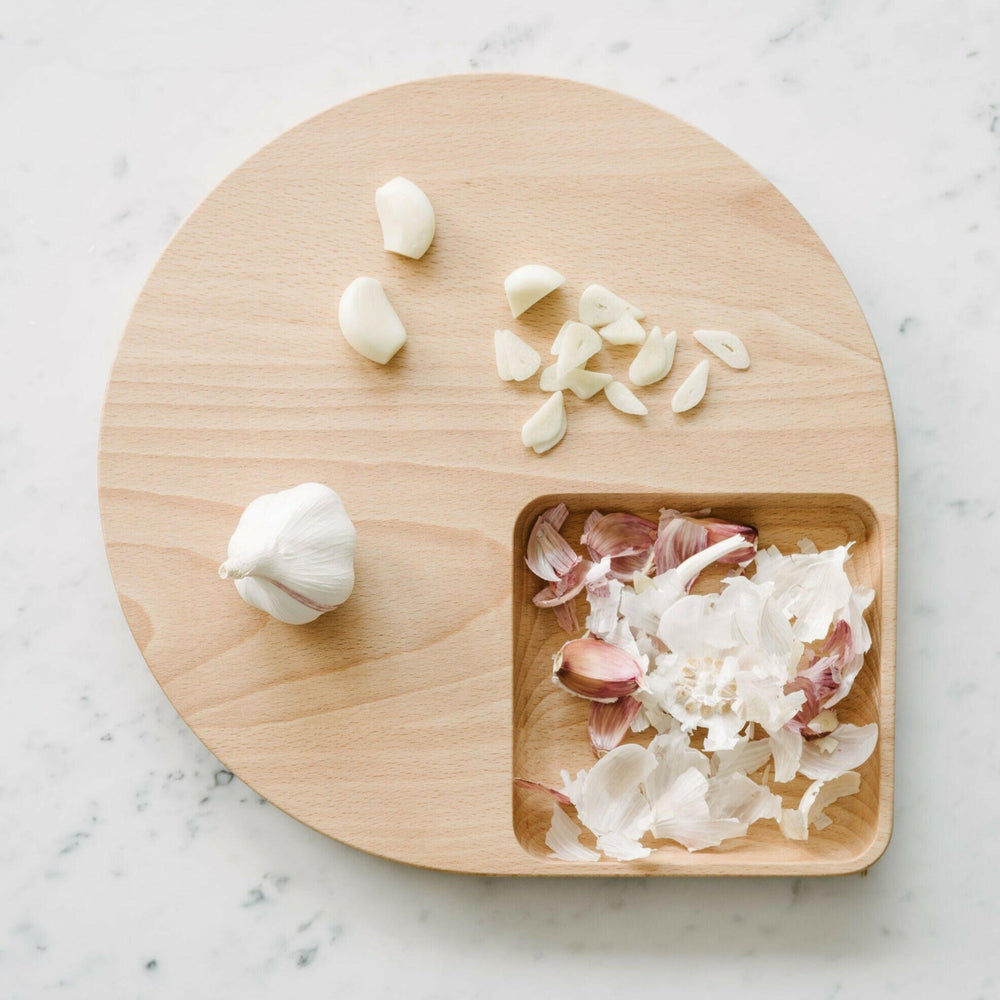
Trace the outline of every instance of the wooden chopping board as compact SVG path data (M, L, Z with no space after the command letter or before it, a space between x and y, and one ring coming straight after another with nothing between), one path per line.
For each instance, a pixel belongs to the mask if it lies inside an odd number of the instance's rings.
M579 83L525 76L472 75L422 81L370 94L321 114L275 140L227 178L189 218L161 258L135 306L110 377L100 440L100 499L108 556L123 609L144 657L172 703L210 749L256 791L306 824L348 844L407 863L468 872L523 874L825 874L859 870L881 855L891 832L898 466L891 407L881 364L863 314L826 247L780 193L731 151L657 108ZM550 685L551 655L565 637L529 603L539 584L523 567L523 539L548 497L567 499L577 524L593 506L653 514L662 506L712 509L758 525L762 542L790 546L806 534L822 545L855 540L852 574L878 590L868 621L876 641L841 719L880 723L880 747L862 770L862 792L830 809L835 824L803 843L786 843L772 822L755 824L751 838L698 854L667 848L642 861L569 864L549 858L543 840L551 808L544 796L512 786L514 775L558 784L558 770L591 766L583 704ZM637 392L650 408L647 418L626 417L603 401L568 398L569 430L562 443L541 458L520 445L520 426L545 398L536 383L505 384L496 377L492 338L496 327L511 328L542 352L592 282L606 284L680 338L673 372L663 383ZM357 587L348 604L308 626L288 627L245 605L216 571L241 511L252 498L307 481L322 481L338 491L358 529ZM404 350L384 369L352 352L335 325L339 292L359 274L380 278L410 335ZM422 261L385 254L373 202L374 188L400 173L422 186L436 208L438 235ZM696 328L733 329L751 350L752 368L738 373L713 360L706 401L686 416L671 412L671 395L704 352L689 335ZM566 285L515 322L505 304L503 278L523 263L546 263L567 276ZM623 379L634 349L608 348L597 365Z

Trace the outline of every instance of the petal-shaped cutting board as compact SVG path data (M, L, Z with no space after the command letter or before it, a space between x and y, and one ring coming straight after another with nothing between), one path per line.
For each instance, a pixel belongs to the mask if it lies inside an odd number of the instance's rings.
M228 177L189 218L162 256L135 306L110 377L100 444L101 509L110 565L125 614L147 663L178 711L213 752L258 792L303 822L343 842L407 863L469 872L527 874L820 874L859 870L881 854L891 829L897 472L891 402L875 345L851 290L819 238L774 187L719 143L657 108L579 83L522 76L480 75L426 80L367 95L326 112L279 137ZM694 855L670 846L643 861L570 864L552 860L543 842L551 807L544 794L511 785L515 775L548 783L593 762L585 734L586 705L549 684L550 656L564 638L529 602L538 584L522 566L525 534L549 495L568 499L575 531L592 505L655 515L660 506L713 509L757 524L763 542L789 547L806 534L822 545L855 540L852 573L879 592L869 618L875 642L841 719L879 722L882 740L862 772L861 793L830 808L833 824L803 843L786 843L771 820L756 824L749 839ZM544 399L536 384L501 384L494 369L493 330L512 328L542 352L593 281L644 307L648 322L680 334L674 370L663 383L639 392L651 411L642 419L619 414L602 399L568 400L569 431L562 443L541 458L521 446L520 426ZM248 607L216 572L239 514L254 496L317 480L338 490L358 528L357 587L348 604L308 626L288 627ZM384 369L354 354L337 330L336 307L341 289L359 274L380 278L408 331L410 341ZM399 173L419 183L434 203L439 227L431 251L416 263L382 251L373 189ZM753 365L742 373L713 360L706 400L686 416L671 412L671 394L705 351L690 338L696 328L733 329L749 347ZM547 263L567 276L566 285L515 322L506 307L502 279L521 263ZM624 379L633 348L608 348L599 365Z

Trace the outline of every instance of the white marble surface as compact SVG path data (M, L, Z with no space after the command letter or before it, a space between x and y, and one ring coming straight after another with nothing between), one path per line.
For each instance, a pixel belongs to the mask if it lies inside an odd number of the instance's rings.
M7 997L489 997L542 994L601 998L630 988L658 995L769 997L998 996L998 704L1000 655L992 631L1000 591L996 459L1000 396L1000 20L995 2L733 2L503 0L483 8L456 0L414 2L183 0L161 3L0 0L0 488L5 569L0 584L0 994ZM677 113L731 146L777 184L828 243L860 298L885 362L898 424L901 472L897 801L894 843L867 876L830 880L491 880L406 869L328 841L261 801L202 747L161 694L126 630L104 559L96 501L96 445L103 386L131 304L173 230L206 193L261 144L311 114L379 85L473 68L559 74L618 89Z

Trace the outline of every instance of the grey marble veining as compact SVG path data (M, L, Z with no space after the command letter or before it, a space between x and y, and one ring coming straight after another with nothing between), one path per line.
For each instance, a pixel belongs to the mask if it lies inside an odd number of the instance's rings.
M0 581L0 992L6 997L319 996L508 997L531 991L587 998L628 991L757 997L899 995L1000 996L995 949L1000 883L995 864L1000 764L994 735L1000 656L991 628L999 587L997 427L1000 419L1000 12L994 3L705 2L626 0L613 4L510 0L485 9L455 1L244 4L0 2L0 380L0 535L7 568ZM103 388L128 311L159 254L186 214L236 165L281 131L343 99L408 78L467 71L545 72L615 88L678 114L730 146L778 185L828 244L858 295L885 363L898 429L901 492L896 829L887 855L864 876L830 880L493 880L409 870L326 840L262 801L207 752L164 699L125 628L104 558L97 510L95 453Z

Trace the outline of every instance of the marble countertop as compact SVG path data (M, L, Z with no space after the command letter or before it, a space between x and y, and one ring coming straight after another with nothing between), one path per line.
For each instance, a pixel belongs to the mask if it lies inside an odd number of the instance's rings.
M367 997L486 998L538 993L596 998L630 990L715 997L730 987L742 997L1000 996L997 842L1000 760L993 728L1000 691L998 647L989 630L1000 588L997 520L1000 326L1000 14L989 0L920 3L783 0L765 4L623 0L614 4L505 0L486 9L452 0L363 4L360 0L143 4L0 0L0 323L3 340L0 449L5 564L0 605L0 991L6 997ZM901 504L895 835L886 855L864 875L825 880L514 880L447 875L398 866L327 840L265 803L216 761L178 717L149 673L125 625L105 561L97 506L95 454L103 389L128 312L157 257L186 214L233 168L279 132L342 100L397 81L470 70L534 72L576 78L645 99L690 121L738 152L779 187L828 244L859 297L885 364L898 426Z

